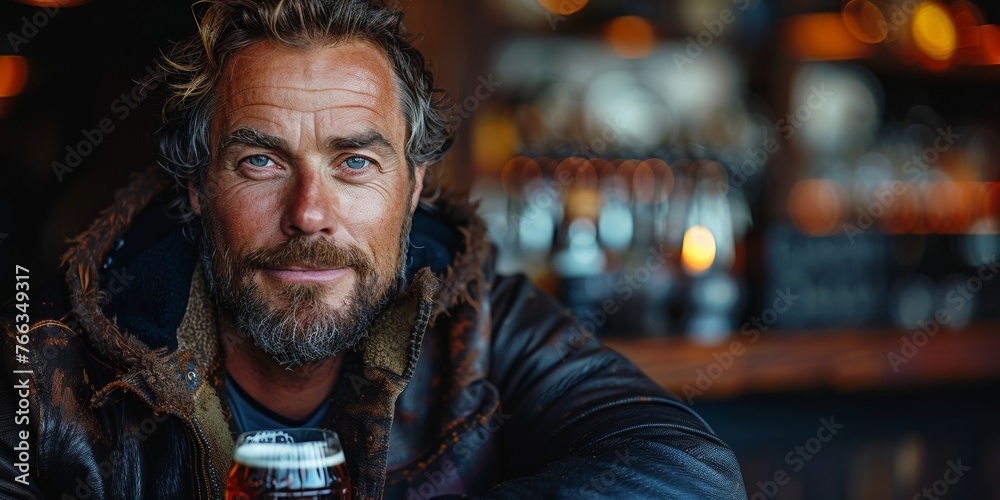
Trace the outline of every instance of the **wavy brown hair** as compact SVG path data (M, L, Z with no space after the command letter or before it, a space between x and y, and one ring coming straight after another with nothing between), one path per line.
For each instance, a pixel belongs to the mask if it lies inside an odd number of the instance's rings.
M402 13L377 0L199 0L194 6L199 32L175 46L162 63L167 86L162 125L157 132L162 166L172 174L182 190L191 179L200 192L211 156L209 124L214 107L214 95L225 63L237 52L257 42L265 40L293 48L322 47L349 41L365 41L381 49L388 57L397 81L398 98L407 126L406 158L411 174L417 166L434 164L442 158L452 144L453 133L448 102L444 92L434 87L433 74L426 68L424 57L411 43L411 35L405 31Z

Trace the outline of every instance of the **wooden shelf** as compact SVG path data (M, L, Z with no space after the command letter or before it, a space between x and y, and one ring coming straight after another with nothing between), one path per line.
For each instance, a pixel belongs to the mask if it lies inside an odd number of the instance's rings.
M915 349L903 353L903 337L920 342L925 338L915 332L900 330L839 330L799 332L768 332L752 343L752 337L735 334L718 345L704 346L682 338L645 339L604 339L603 343L633 361L654 380L683 399L688 394L698 398L719 398L751 393L770 393L819 388L831 388L842 391L916 387L930 385L1000 379L1000 324L983 324L956 331L943 330ZM890 353L898 355L895 368L890 361Z

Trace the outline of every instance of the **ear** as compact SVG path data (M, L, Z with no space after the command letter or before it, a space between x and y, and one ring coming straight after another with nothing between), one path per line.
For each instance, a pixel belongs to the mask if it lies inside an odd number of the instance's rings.
M426 164L415 168L414 173L414 182L413 191L411 195L411 204L410 211L411 215L415 212L422 192L427 165Z
M195 190L194 180L188 179L188 198L189 204L193 211L196 215L201 216L200 203L199 197L196 188Z

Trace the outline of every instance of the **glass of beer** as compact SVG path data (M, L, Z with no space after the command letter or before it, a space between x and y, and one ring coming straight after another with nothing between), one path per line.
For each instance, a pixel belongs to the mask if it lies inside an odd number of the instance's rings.
M235 446L233 462L227 478L226 500L287 499L312 499L351 500L352 489L344 454L336 433L327 429L302 428L298 429L277 429L242 433L238 438Z

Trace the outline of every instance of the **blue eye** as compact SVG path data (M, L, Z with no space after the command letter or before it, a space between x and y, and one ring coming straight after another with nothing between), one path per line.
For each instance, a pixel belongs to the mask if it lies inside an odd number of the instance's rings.
M345 165L349 168L353 170L360 170L366 167L371 163L369 159L357 156L348 158L345 162Z
M262 168L267 167L271 161L267 156L261 155L254 155L247 158L246 161L251 165L255 167Z

